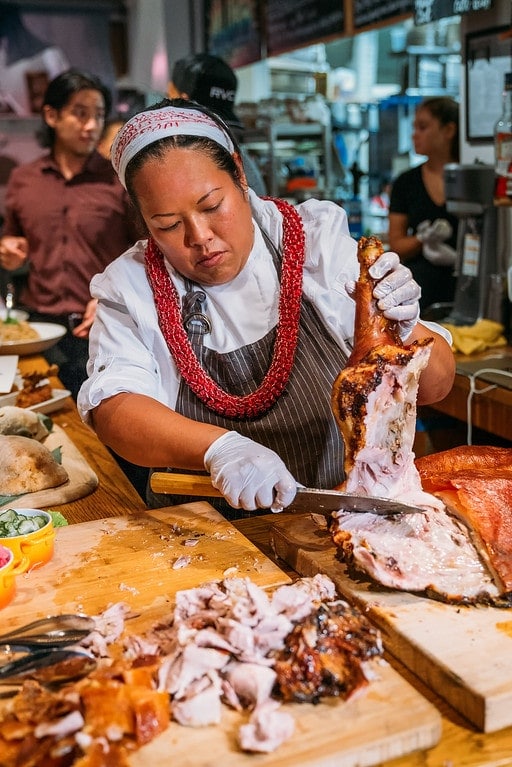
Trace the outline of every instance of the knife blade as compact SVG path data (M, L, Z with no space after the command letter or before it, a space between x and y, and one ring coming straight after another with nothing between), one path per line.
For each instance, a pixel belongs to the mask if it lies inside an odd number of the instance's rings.
M339 491L302 487L298 487L294 501L283 510L287 512L324 512L328 513L342 509L350 512L369 513L386 516L404 513L425 513L423 509L389 499L378 497L353 495ZM174 495L187 495L201 497L222 497L221 493L211 484L211 480L208 475L184 474L169 472L155 472L151 475L150 482L152 492Z

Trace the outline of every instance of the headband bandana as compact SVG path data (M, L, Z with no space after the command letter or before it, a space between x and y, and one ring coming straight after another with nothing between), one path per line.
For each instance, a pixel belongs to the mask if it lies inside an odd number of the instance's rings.
M141 150L163 138L175 135L192 136L199 136L209 138L226 149L230 154L234 154L235 149L230 137L214 120L207 115L197 110L171 107L165 107L161 109L145 111L137 114L126 123L117 135L112 145L111 154L112 164L122 184L126 188L125 177L127 165Z

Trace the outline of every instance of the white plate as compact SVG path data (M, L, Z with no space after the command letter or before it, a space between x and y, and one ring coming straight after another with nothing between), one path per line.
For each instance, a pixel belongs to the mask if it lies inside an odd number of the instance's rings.
M47 414L59 409L65 399L71 395L70 391L63 389L52 389L52 398L31 406L25 409ZM16 406L16 397L18 392L13 392L11 393L0 397L0 407L7 406Z
M19 357L16 355L5 355L0 358L0 394L7 394L11 392L17 371Z
M66 333L66 327L57 324L42 322L31 322L30 325L39 334L39 338L25 341L16 341L0 343L0 354L17 354L21 356L29 354L36 354L48 349L55 345Z

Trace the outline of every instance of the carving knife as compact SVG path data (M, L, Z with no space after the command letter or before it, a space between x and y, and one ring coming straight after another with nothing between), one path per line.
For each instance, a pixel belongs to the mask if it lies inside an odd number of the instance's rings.
M328 513L342 509L350 512L371 513L385 516L406 513L424 513L424 509L416 507L393 500L377 497L352 495L338 491L303 487L299 486L294 501L282 511L289 512L313 512ZM183 495L199 497L222 497L221 493L212 486L209 475L183 474L168 472L155 472L151 475L150 482L152 492L174 495Z

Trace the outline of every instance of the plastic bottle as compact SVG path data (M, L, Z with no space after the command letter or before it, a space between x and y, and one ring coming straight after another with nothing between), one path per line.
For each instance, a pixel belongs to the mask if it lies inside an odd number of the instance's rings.
M496 124L494 133L495 139L495 183L494 204L499 205L507 205L512 206L512 72L505 74L502 114Z

